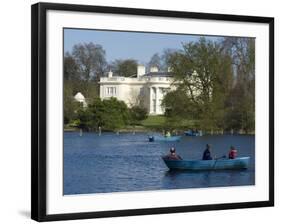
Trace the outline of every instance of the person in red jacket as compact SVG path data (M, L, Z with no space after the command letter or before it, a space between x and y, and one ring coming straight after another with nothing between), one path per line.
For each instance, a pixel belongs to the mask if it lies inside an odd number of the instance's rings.
M163 157L164 159L169 160L182 160L182 158L178 155L176 154L176 150L173 146L171 149L170 147L170 154L167 155Z
M231 145L230 150L228 155L229 159L235 159L237 156L237 150L232 146Z

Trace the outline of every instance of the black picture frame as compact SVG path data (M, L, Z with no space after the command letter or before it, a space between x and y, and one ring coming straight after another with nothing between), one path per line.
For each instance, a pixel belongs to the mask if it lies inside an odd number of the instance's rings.
M228 209L248 208L274 206L274 18L266 17L262 17L201 13L177 11L171 11L144 9L111 7L80 5L45 3L38 3L32 6L32 18L31 22L32 28L32 46L31 51L32 67L32 106L31 110L32 132L31 177L32 175L31 186L31 218L37 221L47 221L94 218L125 216L155 214L185 212ZM94 12L129 15L152 16L156 17L185 18L223 21L246 22L269 24L269 116L269 193L269 200L265 201L234 203L214 204L190 206L167 207L108 211L61 214L54 214L50 215L46 214L46 146L47 142L46 137L47 119L46 108L47 110L46 99L46 14L48 10L57 10L81 12Z

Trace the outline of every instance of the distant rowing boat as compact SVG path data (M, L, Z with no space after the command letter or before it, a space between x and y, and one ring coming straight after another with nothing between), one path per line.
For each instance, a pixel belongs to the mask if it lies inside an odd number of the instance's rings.
M187 136L202 136L202 134L203 136L202 131L197 131L187 130L189 131L185 131L184 134Z
M149 136L148 139L150 142L158 141L165 142L171 142L180 141L181 136L171 136L167 137L163 136Z
M227 159L207 160L168 160L163 157L163 159L168 168L172 170L217 170L238 169L246 169L249 167L250 157L239 157L235 159Z

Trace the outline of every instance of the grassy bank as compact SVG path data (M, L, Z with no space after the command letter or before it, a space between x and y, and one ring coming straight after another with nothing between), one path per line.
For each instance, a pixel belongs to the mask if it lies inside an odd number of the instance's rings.
M145 120L141 122L141 125L148 128L157 129L171 129L184 130L192 128L195 128L196 124L196 121L190 120L186 120L182 119L178 120L166 118L165 116L158 115L156 116L150 116Z
M141 123L142 126L149 128L153 127L156 128L162 127L164 126L166 122L166 118L163 116L157 115L159 116L148 116L147 119L143 120Z
M182 133L187 130L192 129L197 129L199 121L193 120L182 120L184 119L176 120L172 120L162 115L157 115L153 116L149 116L144 120L133 125L128 125L119 129L114 131L123 132L147 132L156 131L161 132L164 130L176 131L178 133ZM216 130L208 131L204 130L202 131L206 134L245 134L249 134L253 135L256 133L253 131L247 133L240 131L234 131L233 133L229 131ZM64 127L64 131L79 131L80 129L71 125L65 125ZM103 132L112 131L114 130L108 130L102 129ZM98 131L96 130L91 130L94 131Z

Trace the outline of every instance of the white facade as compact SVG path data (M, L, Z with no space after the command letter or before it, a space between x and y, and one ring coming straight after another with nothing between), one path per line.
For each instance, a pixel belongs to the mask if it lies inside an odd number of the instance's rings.
M173 80L169 72L158 72L158 67L152 67L149 73L145 73L145 68L143 65L139 65L137 69L137 73L135 77L131 77L113 76L110 71L108 77L104 77L100 78L100 99L107 99L111 97L115 97L119 100L123 101L130 107L137 105L141 105L145 107L151 115L159 115L164 113L164 110L161 105L164 96L166 92L170 90L175 88L172 84Z

